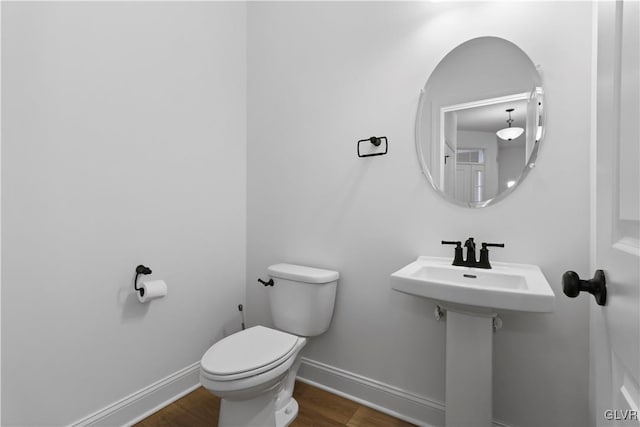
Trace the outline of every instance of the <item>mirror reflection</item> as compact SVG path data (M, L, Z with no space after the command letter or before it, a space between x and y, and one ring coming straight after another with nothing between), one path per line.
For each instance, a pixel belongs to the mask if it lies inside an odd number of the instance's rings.
M449 53L438 65L428 80L421 97L416 125L417 149L422 168L436 190L449 200L462 206L483 207L501 199L518 185L534 163L543 134L543 92L538 71L526 54L513 44L505 40L493 37L484 37L466 42Z

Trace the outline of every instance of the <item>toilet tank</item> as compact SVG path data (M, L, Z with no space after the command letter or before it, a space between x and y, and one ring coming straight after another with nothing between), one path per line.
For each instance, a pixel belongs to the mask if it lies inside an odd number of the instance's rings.
M329 327L333 315L337 282L340 274L335 271L290 264L278 264L268 267L268 273L274 282L274 286L268 290L270 305L275 328L301 336L315 336L324 333Z

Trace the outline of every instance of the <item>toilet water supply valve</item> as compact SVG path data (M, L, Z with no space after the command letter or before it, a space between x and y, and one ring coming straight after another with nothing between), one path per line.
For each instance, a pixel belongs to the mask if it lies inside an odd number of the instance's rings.
M245 330L245 318L244 313L243 306L244 305L240 304L238 305L238 309L241 315L242 320L241 325L241 329L244 330Z
M440 321L445 319L446 315L446 309L443 309L440 305L436 305L434 312L434 316L436 320ZM502 328L503 322L499 316L495 313L492 317L492 327L494 332Z

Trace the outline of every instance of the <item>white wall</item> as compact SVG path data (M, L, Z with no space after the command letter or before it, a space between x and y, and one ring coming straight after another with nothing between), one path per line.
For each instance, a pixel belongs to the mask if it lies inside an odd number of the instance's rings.
M246 7L243 3L80 3L2 3L2 391L3 425L66 425L199 360L213 339L221 337L226 323L237 318L237 304L244 299L246 222ZM132 290L133 271L140 262L153 268L153 277L167 280L169 296L145 306L138 303Z
M588 270L588 180L588 138L589 100L591 5L587 3L540 2L486 3L262 3L248 5L248 306L251 323L270 323L265 289L254 282L274 262L290 262L335 269L341 273L333 325L325 335L312 339L304 353L309 358L441 401L444 397L445 323L434 320L432 303L390 291L389 274L421 255L453 256L452 248L440 246L440 239L463 239L472 235L479 241L505 242L506 248L491 251L494 260L539 264L557 295L556 311L551 314L503 314L504 328L494 336L494 417L521 426L583 426L587 424L588 343L587 318L588 299L568 299L562 294L560 276L566 269ZM419 91L436 65L446 53L467 39L487 35L502 37L520 46L542 68L548 111L547 132L536 167L517 190L505 200L484 210L470 210L448 204L434 192L419 169L414 146L414 123ZM389 155L360 160L355 153L355 141L373 135L389 137ZM572 174L566 174L566 159L572 159Z

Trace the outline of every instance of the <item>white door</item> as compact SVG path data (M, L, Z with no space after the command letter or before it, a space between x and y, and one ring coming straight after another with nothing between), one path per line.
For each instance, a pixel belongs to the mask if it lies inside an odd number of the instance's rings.
M456 166L456 170L455 195L455 199L463 202L467 202L470 200L471 188L470 186L471 180L470 176L471 170L470 166L465 164L459 164L459 162Z
M484 181L485 166L481 164L456 163L456 172L455 199L466 203L475 202L480 202L484 200Z
M594 158L592 165L592 240L591 273L596 269L604 270L607 284L608 298L605 306L598 306L590 296L590 404L592 425L638 426L640 398L640 168L640 79L639 67L640 41L640 3L636 1L600 2L594 5L597 16L597 57L597 72L594 81L597 86L595 92L592 151Z
M472 202L480 202L484 200L485 178L485 165L471 165L471 186L472 190L471 199Z

